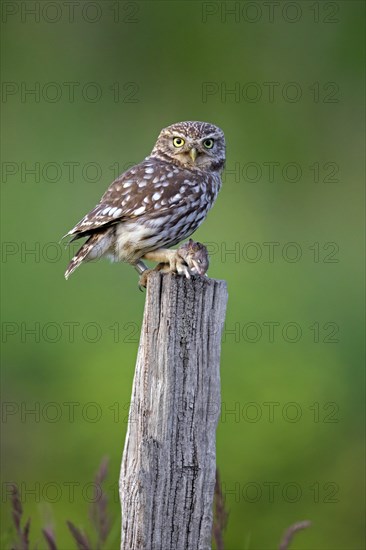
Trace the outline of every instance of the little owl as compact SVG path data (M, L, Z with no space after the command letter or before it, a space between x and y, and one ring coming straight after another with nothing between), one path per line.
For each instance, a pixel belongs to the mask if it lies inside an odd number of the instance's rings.
M115 261L126 262L134 266L141 275L147 269L143 259L159 262L168 266L169 270L187 276L197 273L204 274L205 269L197 269L202 260L199 252L188 254L167 248L175 245L192 234L200 225L213 205L221 186L221 175L225 162L225 139L221 129L211 123L187 121L174 124L162 130L151 153L147 158L118 177L105 192L100 201L66 236L72 237L70 242L83 237L88 238L72 259L65 273L66 280L82 262L105 256Z

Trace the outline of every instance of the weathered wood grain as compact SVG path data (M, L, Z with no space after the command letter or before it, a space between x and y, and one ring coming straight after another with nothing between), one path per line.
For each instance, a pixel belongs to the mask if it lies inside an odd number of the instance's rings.
M122 506L122 550L205 550L211 548L212 510L215 476L216 429L220 411L220 346L227 301L226 282L196 276L190 280L170 274L153 273L149 276L144 316L132 393L129 422L122 463L120 482L120 494Z

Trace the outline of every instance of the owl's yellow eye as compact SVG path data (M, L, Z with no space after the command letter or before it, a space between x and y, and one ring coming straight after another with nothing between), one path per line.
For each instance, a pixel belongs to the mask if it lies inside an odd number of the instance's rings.
M185 142L183 138L179 137L175 137L174 139L173 137L173 145L178 148L182 147L183 146Z
M207 149L211 149L212 148L214 144L214 140L209 138L209 139L204 140L203 145L204 143L204 145Z

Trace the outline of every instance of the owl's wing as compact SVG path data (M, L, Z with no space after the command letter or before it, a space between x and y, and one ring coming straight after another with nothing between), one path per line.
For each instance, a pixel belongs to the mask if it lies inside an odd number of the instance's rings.
M187 203L186 189L190 184L189 197L190 203L194 202L194 194L199 201L199 187L192 187L192 183L189 179L189 173L178 169L168 163L149 157L145 161L133 167L117 178L109 187L95 208L83 217L81 221L64 236L72 236L71 241L83 237L114 224L134 219L147 214L151 217L160 216L176 206L181 206Z

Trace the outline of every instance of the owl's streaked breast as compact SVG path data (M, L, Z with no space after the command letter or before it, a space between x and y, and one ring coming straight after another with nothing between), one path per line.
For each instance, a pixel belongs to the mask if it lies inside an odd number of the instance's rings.
M160 186L161 191L152 193L146 208L135 217L135 219L116 226L115 260L133 262L146 253L158 247L168 247L173 246L191 235L201 224L215 201L221 185L220 174L206 174L197 180L190 180L186 177L184 179L185 184L180 187L180 191L174 194L164 192L168 187ZM190 176L186 172L184 176Z

